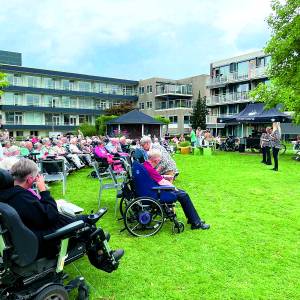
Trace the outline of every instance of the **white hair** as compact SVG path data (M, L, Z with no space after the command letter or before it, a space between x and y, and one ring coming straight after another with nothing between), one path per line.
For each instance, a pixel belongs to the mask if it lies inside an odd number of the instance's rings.
M161 152L157 149L151 149L148 153L148 159L150 160L154 158L154 159L157 158L161 158Z
M149 136L145 136L141 138L140 141L140 145L143 145L147 143L151 143L152 142L150 137Z
M25 158L21 158L19 161L14 164L11 168L11 173L15 180L20 181L18 182L23 182L27 179L26 178L28 175L32 175L33 177L37 176L38 172L38 167L36 164L36 163L31 160Z

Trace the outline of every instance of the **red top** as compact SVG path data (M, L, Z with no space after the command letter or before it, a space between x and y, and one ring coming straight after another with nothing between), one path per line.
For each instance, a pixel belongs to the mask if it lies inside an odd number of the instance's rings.
M143 165L149 174L149 175L155 182L159 183L163 178L158 172L155 168L153 168L151 164L147 161L146 160L143 164Z

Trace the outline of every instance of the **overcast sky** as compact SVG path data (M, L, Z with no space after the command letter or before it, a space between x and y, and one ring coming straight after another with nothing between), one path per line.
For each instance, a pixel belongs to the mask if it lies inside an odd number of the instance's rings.
M162 77L177 79L209 72L209 62L261 49L265 46L270 34L265 20L271 12L269 0L84 0L0 0L0 50L23 52L23 66L129 79L143 79L151 77Z

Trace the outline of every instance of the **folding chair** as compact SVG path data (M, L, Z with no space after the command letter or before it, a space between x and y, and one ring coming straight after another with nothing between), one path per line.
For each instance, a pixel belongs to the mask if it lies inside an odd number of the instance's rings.
M58 181L62 181L62 185L63 195L65 195L66 187L66 178L67 174L65 168L64 160L62 159L55 159L51 160L45 159L47 160L40 160L39 162L39 166L42 174L43 174L46 183L47 182Z
M118 175L113 171L112 166L109 166L105 172L104 173L100 173L97 162L94 162L93 166L100 184L98 196L98 208L100 208L101 199L102 191L105 190L111 189L115 189L116 193L115 212L115 217L117 213L118 197L119 193L120 195L122 184L124 179L124 175Z

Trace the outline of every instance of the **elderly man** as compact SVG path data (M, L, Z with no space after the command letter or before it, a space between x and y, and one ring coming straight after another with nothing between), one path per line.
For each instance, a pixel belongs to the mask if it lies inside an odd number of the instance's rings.
M181 190L175 188L175 190L170 192L176 195L176 199L180 202L186 217L191 225L191 230L197 229L201 229L205 230L210 228L210 225L206 224L200 218L189 196L185 191ZM151 179L159 185L169 186L173 186L171 183L160 175L155 168L159 163L161 158L161 154L159 150L154 149L148 152L148 159L143 164L149 175Z
M161 153L161 160L159 164L158 166L157 164L157 170L161 175L168 176L168 177L171 181L172 179L178 171L175 162L165 148L158 144L152 144L151 138L147 136L145 136L140 140L140 144L141 148L137 148L135 151L134 155L134 159L142 163L149 158L147 152L152 149L156 149L160 151Z
M43 240L43 236L53 232L62 227L70 223L79 219L83 220L86 223L90 223L89 218L85 215L80 215L74 218L70 218L63 215L58 212L56 201L52 197L46 187L43 177L39 174L37 165L33 161L23 158L11 167L11 173L14 178L14 186L1 191L0 196L0 201L8 204L16 210L24 224L36 235L39 241L39 255L52 255L56 245L52 242L47 242ZM113 252L112 254L118 261L123 255L124 251L120 249ZM40 197L33 191L31 189L34 181L39 191ZM103 252L100 248L99 250L97 259L101 260Z

